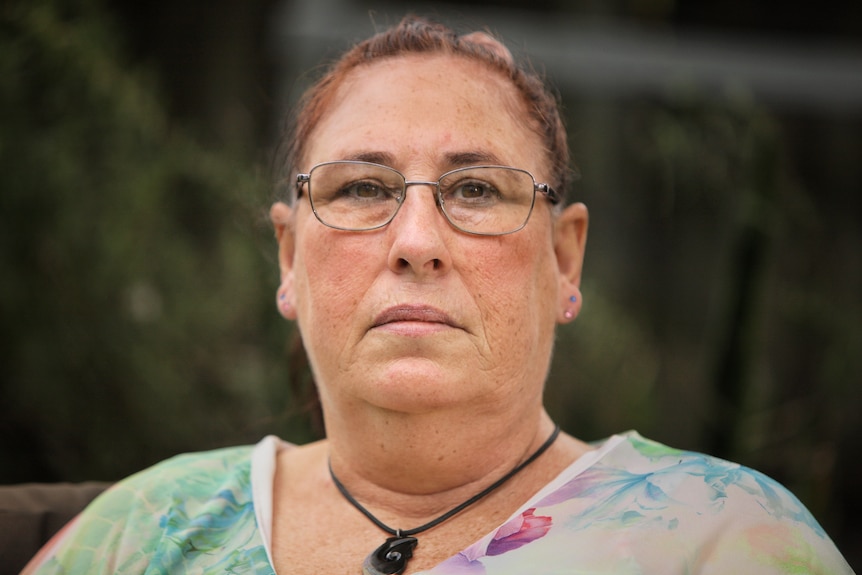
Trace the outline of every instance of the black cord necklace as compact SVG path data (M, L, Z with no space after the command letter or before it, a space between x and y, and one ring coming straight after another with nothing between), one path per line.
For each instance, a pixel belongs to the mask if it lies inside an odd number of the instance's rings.
M329 461L329 472L335 485L348 502L361 512L379 528L392 535L365 559L362 571L364 575L400 575L404 570L419 540L412 536L418 534L442 523L497 489L544 453L554 443L560 432L558 424L547 440L528 458L487 488L433 520L421 526L406 530L394 529L383 523L353 497L335 475Z

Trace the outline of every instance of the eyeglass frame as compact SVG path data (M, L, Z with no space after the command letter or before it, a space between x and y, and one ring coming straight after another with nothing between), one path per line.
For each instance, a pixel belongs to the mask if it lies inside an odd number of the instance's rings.
M392 222L406 199L407 191L409 186L423 185L432 186L435 190L435 204L448 223L457 230L467 234L483 236L499 236L508 235L519 231L527 225L534 209L537 192L541 193L553 205L559 205L563 200L563 196L546 183L538 183L532 173L524 169L501 165L477 165L461 167L445 172L435 181L410 180L401 172L391 167L373 162L354 160L333 160L315 164L305 173L298 173L295 182L297 199L301 196L303 184L310 184L311 176L315 169L326 165L341 164L364 165L383 168L400 176L403 182L402 193L398 198L397 207L389 217L381 224L366 228L346 228L328 223L321 218L309 193L309 203L316 218L320 223L333 229L352 232L360 232L371 231L383 228ZM463 171L473 170L480 168L500 168L521 172L529 176L533 182L533 193L529 210L523 222L515 229L504 232L477 232L464 229L454 222L443 206L444 203L440 186L440 181L453 174Z

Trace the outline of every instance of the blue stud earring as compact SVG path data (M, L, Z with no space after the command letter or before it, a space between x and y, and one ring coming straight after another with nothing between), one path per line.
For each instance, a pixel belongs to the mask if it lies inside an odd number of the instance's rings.
M564 317L567 319L572 319L574 316L574 311L571 309L567 309L564 313ZM577 302L577 298L574 294L569 297L569 301L573 304Z

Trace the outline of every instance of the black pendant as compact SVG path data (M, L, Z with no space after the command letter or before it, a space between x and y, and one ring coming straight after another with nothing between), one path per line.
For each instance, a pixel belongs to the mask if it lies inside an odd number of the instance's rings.
M363 575L400 575L405 569L408 561L412 556L413 550L419 541L414 537L400 537L396 536L388 538L386 542L366 557L362 569Z

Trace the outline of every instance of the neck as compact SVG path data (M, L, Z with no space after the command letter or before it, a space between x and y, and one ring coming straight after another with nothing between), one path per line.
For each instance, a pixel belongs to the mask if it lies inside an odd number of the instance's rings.
M362 423L338 415L328 422L329 455L334 472L357 499L377 509L412 510L416 520L442 512L488 487L525 460L546 440L555 426L543 410L539 409L531 416L483 418L476 414L455 418L444 418L438 413L430 415L381 414Z
M355 499L338 479L332 470L331 463L329 467L330 477L346 500L381 529L399 538L412 536L428 530L453 517L468 507L478 502L498 489L528 466L549 449L559 435L561 429L557 425L551 434L539 448L505 475L475 495L431 521L417 527L405 530L393 528L384 524L366 508Z

